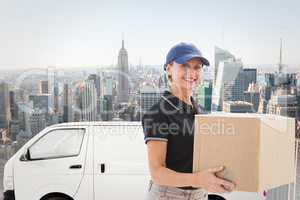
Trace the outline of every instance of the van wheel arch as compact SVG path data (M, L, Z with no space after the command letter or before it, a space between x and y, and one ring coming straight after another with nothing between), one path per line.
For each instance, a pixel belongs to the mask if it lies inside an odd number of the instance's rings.
M74 200L73 198L63 193L55 192L53 193L51 193L47 194L40 199L41 200Z

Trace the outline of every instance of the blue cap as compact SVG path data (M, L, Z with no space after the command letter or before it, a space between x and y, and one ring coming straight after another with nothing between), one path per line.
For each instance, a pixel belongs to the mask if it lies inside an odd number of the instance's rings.
M194 45L190 43L186 43L182 42L178 44L171 48L167 55L166 60L166 62L164 66L164 70L166 70L166 66L172 62L174 61L179 64L183 64L190 60L194 58L199 58L203 64L204 65L209 66L209 61L205 58L202 55L201 51Z

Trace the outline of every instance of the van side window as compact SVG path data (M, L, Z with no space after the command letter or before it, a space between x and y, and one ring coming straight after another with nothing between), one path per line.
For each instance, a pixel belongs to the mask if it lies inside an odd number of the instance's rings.
M31 159L33 160L38 159L47 159L63 157L75 156L79 155L84 135L85 131L84 129L56 129L58 130L53 130L49 132L42 137L29 148L30 158Z

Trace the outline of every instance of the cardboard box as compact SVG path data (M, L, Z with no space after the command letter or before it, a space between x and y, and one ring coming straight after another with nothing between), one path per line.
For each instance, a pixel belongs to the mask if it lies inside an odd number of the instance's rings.
M236 190L240 191L257 192L294 182L295 170L295 119L276 115L245 114L223 113L216 113L205 115L195 115L195 122L194 159L193 171L195 172L222 165L226 167L225 179L234 181L237 185Z

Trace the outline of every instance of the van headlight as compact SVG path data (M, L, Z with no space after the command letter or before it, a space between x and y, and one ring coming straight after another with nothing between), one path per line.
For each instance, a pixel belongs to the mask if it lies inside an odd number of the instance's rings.
M5 176L3 181L4 191L11 190L15 189L14 188L13 176Z

